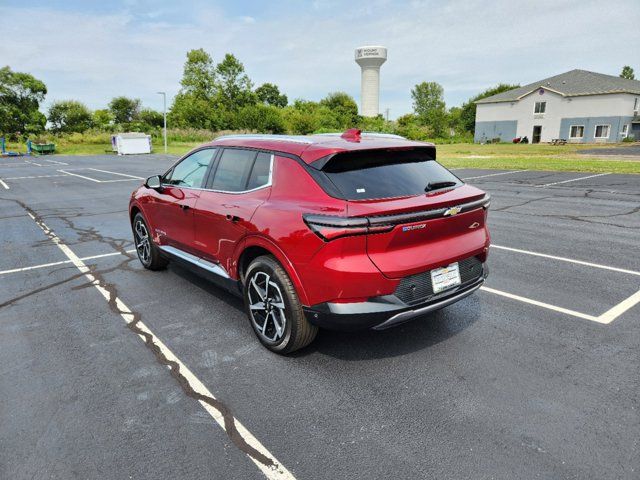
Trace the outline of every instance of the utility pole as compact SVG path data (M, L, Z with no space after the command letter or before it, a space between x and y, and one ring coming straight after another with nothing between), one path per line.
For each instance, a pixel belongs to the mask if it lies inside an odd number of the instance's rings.
M159 94L163 96L163 127L164 149L164 153L167 154L167 125L166 104L166 92L156 92Z
M388 108L386 108L385 111L386 120L388 123L389 119L389 113L390 109Z

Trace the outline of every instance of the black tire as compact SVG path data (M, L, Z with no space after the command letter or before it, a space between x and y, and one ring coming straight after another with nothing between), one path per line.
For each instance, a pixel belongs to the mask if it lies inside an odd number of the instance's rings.
M315 338L318 328L310 323L306 318L293 285L287 273L274 257L268 255L259 257L252 261L246 272L243 293L245 309L251 325L261 343L271 351L282 354L290 353L309 345ZM277 329L277 323L284 318L284 328ZM281 304L285 305L283 309L278 308ZM266 308L261 310L260 303ZM267 301L263 301L265 292ZM250 305L255 305L253 310ZM269 287L265 289L267 282Z
M140 262L146 269L153 270L161 270L166 268L168 261L161 253L160 249L156 246L151 235L150 235L148 226L142 214L137 212L132 222L132 228L134 239L134 243ZM147 246L145 247L144 242L142 238L143 232L146 232Z

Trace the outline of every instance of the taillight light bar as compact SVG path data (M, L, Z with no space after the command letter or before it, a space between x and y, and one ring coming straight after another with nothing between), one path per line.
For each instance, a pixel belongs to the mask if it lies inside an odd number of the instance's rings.
M303 218L305 222L313 232L325 241L330 241L342 237L387 232L392 230L395 225L382 225L370 226L368 217L342 217L326 215L304 214Z
M481 199L466 203L439 208L414 212L366 217L346 217L312 214L304 214L303 219L310 229L324 241L328 241L338 238L348 236L389 232L397 225L451 216L480 208L485 209L485 217L490 204L490 196L487 194Z

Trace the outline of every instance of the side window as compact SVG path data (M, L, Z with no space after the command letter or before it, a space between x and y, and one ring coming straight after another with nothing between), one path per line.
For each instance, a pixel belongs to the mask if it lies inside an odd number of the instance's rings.
M267 153L262 152L258 154L250 174L246 189L249 190L255 189L267 184L269 181L271 165L271 159L272 155Z
M254 151L238 149L225 149L220 157L213 181L210 188L221 191L234 192L244 191L257 153Z
M187 187L193 187L197 188L202 187L204 177L212 158L215 154L216 150L211 148L198 151L184 159L171 170L163 179L163 183L171 185Z

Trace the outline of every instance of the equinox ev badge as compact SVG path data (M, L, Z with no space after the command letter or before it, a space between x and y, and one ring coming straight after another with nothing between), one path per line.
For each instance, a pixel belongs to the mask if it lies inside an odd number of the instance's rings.
M426 224L419 224L417 225L403 226L402 229L403 233L404 232L415 230L422 229L426 228Z
M444 216L453 216L461 212L463 208L456 206L455 207L451 207L447 209L444 213Z

